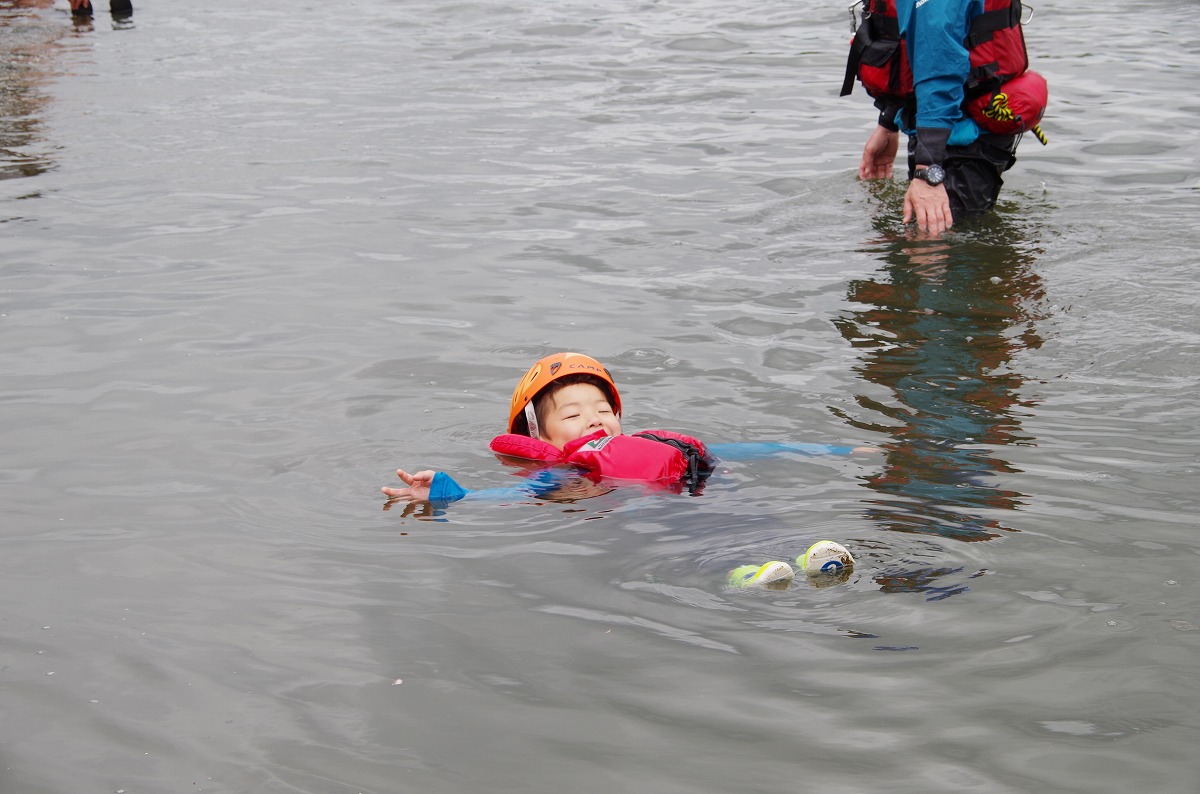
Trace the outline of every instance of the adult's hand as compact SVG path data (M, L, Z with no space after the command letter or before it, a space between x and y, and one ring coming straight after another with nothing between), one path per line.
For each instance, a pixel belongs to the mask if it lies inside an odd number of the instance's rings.
M894 163L898 150L899 133L877 125L866 142L859 168L859 178L865 180L883 178L892 178Z
M937 234L948 230L952 225L953 220L948 195L944 184L933 186L921 179L914 179L910 183L905 195L903 210L903 223L908 223L915 220L918 227L922 230Z

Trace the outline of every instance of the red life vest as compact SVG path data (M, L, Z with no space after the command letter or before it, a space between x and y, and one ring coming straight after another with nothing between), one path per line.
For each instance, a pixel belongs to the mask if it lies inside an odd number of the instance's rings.
M1004 93L998 90L1010 81L1028 72L1028 57L1021 24L1021 0L984 0L984 12L971 20L964 46L970 55L970 70L965 86L964 110L984 129L1001 134L1015 134L1035 128L1041 119L1048 98L1044 78L1013 83ZM895 0L864 0L864 17L853 39L841 96L850 95L856 77L872 97L890 104L911 106L915 98L911 65L906 42L900 35ZM1006 104L1010 112L997 109Z
M556 465L573 465L584 469L597 478L632 480L665 483L687 482L691 486L693 480L709 473L717 461L697 439L670 431L655 430L626 435L608 436L602 431L568 442L561 451L545 441L521 435L503 434L493 439L489 448L501 455Z

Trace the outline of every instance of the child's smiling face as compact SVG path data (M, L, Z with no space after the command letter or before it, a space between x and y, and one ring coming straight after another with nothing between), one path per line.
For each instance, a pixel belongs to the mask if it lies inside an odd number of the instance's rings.
M621 435L621 424L604 392L598 387L590 383L573 383L558 390L548 396L544 419L541 423L541 439L561 450L566 443L602 429L609 435Z

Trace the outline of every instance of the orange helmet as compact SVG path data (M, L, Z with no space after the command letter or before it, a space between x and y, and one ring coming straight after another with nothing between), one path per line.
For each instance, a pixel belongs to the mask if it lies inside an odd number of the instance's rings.
M620 397L616 386L607 369L595 359L579 353L569 352L558 352L545 357L536 362L519 381L513 393L508 420L508 432L515 432L517 419L524 414L528 417L527 405L531 413L533 402L540 392L554 381L569 375L583 374L592 376L604 382L614 413L619 417L621 413ZM531 428L536 428L536 419L529 423Z

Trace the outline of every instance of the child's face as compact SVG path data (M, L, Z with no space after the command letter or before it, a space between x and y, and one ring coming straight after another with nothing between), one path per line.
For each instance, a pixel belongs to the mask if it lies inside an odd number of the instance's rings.
M541 439L561 450L566 443L602 429L609 435L621 435L620 423L603 391L591 383L576 383L564 387L548 397L549 404L541 429Z

